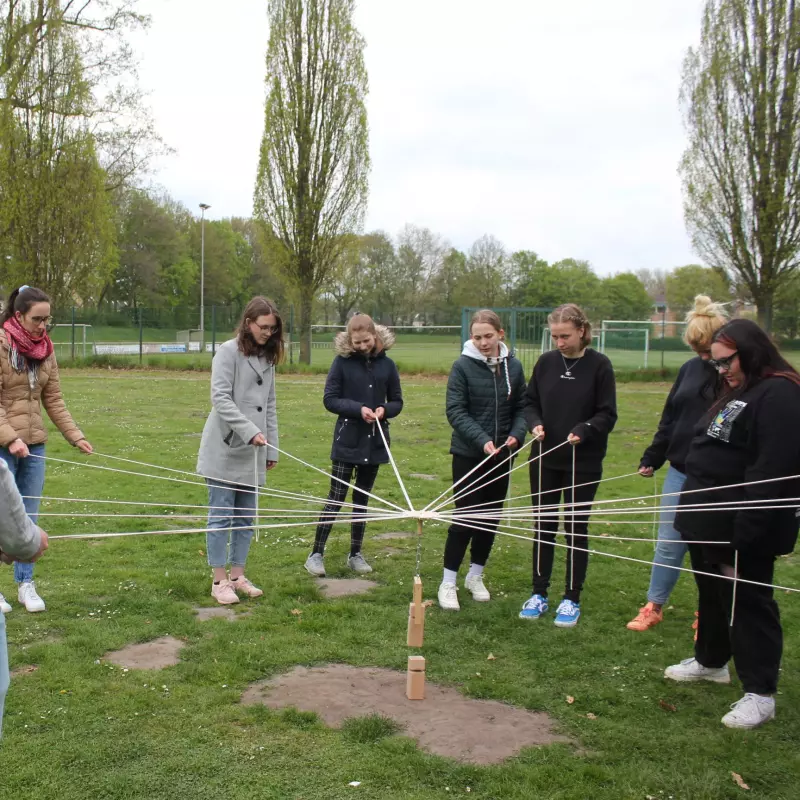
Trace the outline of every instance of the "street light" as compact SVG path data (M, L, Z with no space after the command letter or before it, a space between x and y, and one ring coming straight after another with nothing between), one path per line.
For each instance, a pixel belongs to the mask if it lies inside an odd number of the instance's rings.
M204 351L204 265L204 212L209 209L210 205L200 202L199 206L201 210L201 286L200 311L201 352Z

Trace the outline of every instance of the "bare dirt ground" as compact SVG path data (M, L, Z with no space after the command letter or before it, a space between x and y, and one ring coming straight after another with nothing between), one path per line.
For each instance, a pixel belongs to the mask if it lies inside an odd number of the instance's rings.
M376 582L370 580L350 578L343 579L329 578L321 578L316 581L322 594L327 598L337 598L345 596L362 594L366 593L378 585Z
M185 643L168 635L145 643L128 645L122 649L105 654L104 659L118 665L132 669L144 669L153 670L175 665L179 663L179 653Z
M432 753L467 763L482 764L498 763L519 753L522 748L547 745L558 742L571 743L570 739L554 732L554 723L547 714L532 712L498 702L467 698L455 689L426 682L426 698L420 702L406 699L406 674L399 671L334 664L315 668L296 667L289 673L251 685L242 695L242 702L248 705L261 703L275 709L290 707L317 713L326 724L338 728L346 718L379 714L392 718L402 726L404 734L416 739L420 747Z

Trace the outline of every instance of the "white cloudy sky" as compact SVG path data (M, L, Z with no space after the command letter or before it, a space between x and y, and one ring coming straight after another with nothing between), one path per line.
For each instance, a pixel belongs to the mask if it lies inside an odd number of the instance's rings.
M406 222L429 227L463 250L487 232L499 238L509 250L532 249L549 260L570 256L590 260L599 272L668 267L695 261L684 228L677 166L685 141L677 99L684 51L698 40L702 0L423 0L359 0L356 22L367 43L366 58L370 82L368 102L372 167L366 228L396 233ZM265 0L142 0L141 9L153 15L150 31L136 38L142 86L151 92L151 104L160 133L177 152L159 163L155 181L193 210L199 202L211 203L210 218L250 214L262 123L265 53L268 36Z

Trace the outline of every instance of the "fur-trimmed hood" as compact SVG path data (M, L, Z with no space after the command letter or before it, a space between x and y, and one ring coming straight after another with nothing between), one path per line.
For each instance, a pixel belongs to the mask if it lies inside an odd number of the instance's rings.
M373 357L390 349L395 344L395 334L387 327L376 323L376 348L373 352ZM334 340L334 348L335 354L347 358L357 353L352 347L347 331L341 331L336 336Z

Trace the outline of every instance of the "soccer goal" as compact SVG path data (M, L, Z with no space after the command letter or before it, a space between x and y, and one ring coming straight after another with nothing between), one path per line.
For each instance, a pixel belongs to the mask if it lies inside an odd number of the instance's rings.
M603 320L599 334L598 350L608 356L618 368L648 368L652 322L648 320Z

